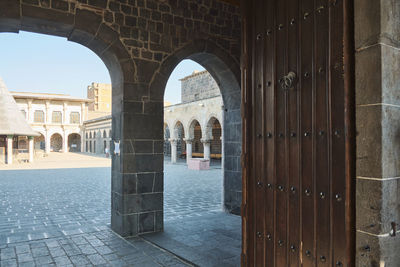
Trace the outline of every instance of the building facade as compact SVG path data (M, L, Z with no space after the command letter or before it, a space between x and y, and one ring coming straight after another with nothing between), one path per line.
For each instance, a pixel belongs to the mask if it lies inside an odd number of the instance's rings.
M197 72L196 70L193 74L181 79L181 95L182 103L164 107L164 154L170 156L173 163L179 158L184 158L189 159L193 157L199 157L207 159L221 159L223 152L223 102L219 87L208 71Z
M40 137L35 137L34 144L35 150L47 153L52 151L57 152L79 152L83 151L83 144L82 140L83 128L83 122L86 120L88 112L88 104L92 102L90 99L75 98L68 95L58 94L28 93L20 92L11 92L21 112L34 131L40 133Z
M223 102L219 87L208 71L196 71L192 74L181 79L181 95L182 103L172 105L168 102L164 102L164 155L171 157L171 162L175 163L180 158L190 158L195 157L208 159L212 158L217 159L222 159L223 143ZM89 153L104 154L106 149L111 150L111 138L112 120L111 115L107 115L87 120L83 124L84 151ZM96 111L90 111L89 107L89 118L101 114ZM98 84L92 82L92 86ZM88 88L88 98L92 98L90 97ZM100 90L107 87L102 86Z

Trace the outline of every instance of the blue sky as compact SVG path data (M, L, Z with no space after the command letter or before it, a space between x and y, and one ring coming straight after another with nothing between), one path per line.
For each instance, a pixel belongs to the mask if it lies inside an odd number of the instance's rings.
M64 93L79 97L86 97L86 88L91 82L110 83L110 77L106 67L99 57L87 48L79 44L68 41L64 38L25 32L20 32L19 34L11 33L0 33L0 74L10 91L21 91L51 93ZM198 64L190 60L183 60L175 69L171 75L166 87L165 100L174 103L180 103L180 83L179 79L191 74L194 70L203 70L204 68Z

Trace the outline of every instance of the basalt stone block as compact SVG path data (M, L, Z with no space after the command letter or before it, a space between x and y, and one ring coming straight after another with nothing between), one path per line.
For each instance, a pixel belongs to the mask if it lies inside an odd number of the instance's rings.
M139 225L138 218L138 214L122 215L113 211L112 210L111 223L111 227L115 232L123 237L136 236L138 233L139 228L138 225Z
M375 236L369 235L364 233L356 232L356 266L359 267L369 266L372 267L380 267L381 252L381 248L379 242L379 238Z
M163 153L164 151L164 142L162 141L153 141L153 150L154 148L153 152L156 153Z
M133 115L129 114L124 114L124 127L123 131L125 136L128 136L133 139L148 139L159 140L163 139L163 133L162 129L163 123L163 115L157 115L155 116L147 114L137 114Z
M381 47L382 46L378 45L356 53L356 75L357 79L356 86L356 105L369 104L382 103L382 83L381 60Z
M356 76L358 77L356 85L356 104L360 105L381 103L397 105L400 105L400 93L398 89L398 85L400 82L400 78L396 70L400 71L400 53L398 49L382 45L377 45L361 51L356 54ZM382 64L383 61L386 64Z
M363 231L374 234L379 234L383 232L382 210L383 198L382 182L373 180L357 179L356 192L356 201L357 205L356 212L356 228Z
M154 181L153 192L156 193L163 193L164 189L164 173L162 172L158 172L154 174Z
M159 102L147 101L145 102L144 103L144 114L148 114L157 115L163 116L164 112L163 102Z
M73 27L74 21L74 16L71 14L52 9L46 9L38 7L27 5L21 4L21 30L36 32L58 36L67 37L71 32Z
M20 1L10 0L4 0L0 1L0 20L2 20L5 18L7 18L9 20L15 19L19 20L20 18Z
M153 153L153 141L145 140L134 140L133 143L133 152L137 154L144 153Z
M125 83L124 88L124 101L142 101L144 96L149 96L149 88L147 83ZM142 112L140 113L143 113L143 109Z
M164 227L164 223L163 225L164 220L163 215L163 211L159 211L155 212L155 229L153 229L157 232L163 231Z
M400 48L400 29L398 26L400 23L400 2L396 0L387 0L385 1L380 1L381 5L381 35L381 40L386 44Z
M137 172L137 168L136 155L134 154L123 154L121 155L122 161L122 167L123 173L135 173Z
M224 189L230 191L241 191L242 187L242 174L240 173L242 172L225 170L224 175Z
M107 7L107 0L88 0L88 4L94 6L94 7L105 8Z
M122 177L122 184L121 191L120 189L121 194L134 194L138 193L138 188L137 190L138 184L137 174L123 174Z
M148 83L152 80L153 77L160 65L159 63L151 61L136 59L135 62L136 67L137 71L137 77L139 82L143 82Z
M140 212L153 211L162 211L163 209L163 193L155 193L151 194L146 194L140 195L142 199L141 200Z
M61 0L52 0L51 5L52 8L57 9L63 11L69 11L69 7L68 2Z
M400 49L396 48L388 46L381 46L381 52L382 60L383 64L381 65L382 71L382 103L389 104L400 105L400 94L399 89L400 79L400 75L397 74L400 72ZM400 6L400 1L395 5ZM378 64L372 62L369 64ZM400 48L400 43L398 47ZM398 23L400 24L400 20Z
M154 184L154 173L138 173L137 176L137 192L138 194L145 193L151 193L153 192Z
M132 60L119 60L120 66L123 73L123 81L126 83L132 83L136 82L135 79L135 65Z
M356 136L357 146L357 158L356 162L357 176L372 177L382 177L383 173L382 168L382 124L381 120L382 116L382 106L368 106L366 107L358 107L356 111L357 115L356 120L357 138Z
M114 41L110 47L108 48L118 59L119 60L129 59L131 56L128 51L124 44L119 40L117 39L118 40L114 40Z
M135 101L130 101L128 102L124 102L124 112L131 114L143 114L143 102Z
M150 212L146 213L140 213L139 216L139 233L154 232L155 230L155 213L153 212Z
M148 193L144 194L125 195L123 199L123 210L123 214L131 214L135 213L155 211L159 210L163 210L163 194L161 193Z
M236 142L227 142L226 140L224 148L225 154L233 156L240 156L241 154L241 144Z
M156 155L152 154L148 155L149 154L142 154L140 155L136 155L135 160L136 160L137 172L159 172L163 171L163 155L157 154Z
M119 40L119 34L114 30L105 24L101 24L96 35L97 38L101 40L106 44L109 45L118 40ZM127 58L129 57L124 57Z

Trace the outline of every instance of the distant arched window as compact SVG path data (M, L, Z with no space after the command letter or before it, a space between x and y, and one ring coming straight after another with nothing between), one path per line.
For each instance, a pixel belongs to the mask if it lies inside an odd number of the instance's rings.
M53 111L52 114L52 123L62 123L62 115L61 111Z
M93 133L93 138L96 138L96 132Z
M44 121L44 112L41 110L36 110L34 113L34 122L39 123L44 123L45 119Z
M88 133L86 131L86 140L88 137Z
M109 131L109 138L113 137L112 136L112 133L110 129Z
M103 138L107 138L107 134L105 130L103 132Z
M92 133L91 131L89 135L90 137L91 139L92 137Z
M80 113L78 112L71 112L70 115L70 123L73 124L79 124L80 122Z

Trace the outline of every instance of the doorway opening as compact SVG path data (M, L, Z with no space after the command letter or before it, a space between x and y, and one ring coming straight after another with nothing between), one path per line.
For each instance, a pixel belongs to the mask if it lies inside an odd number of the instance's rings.
M0 164L0 186L5 197L0 205L0 209L11 213L0 215L0 221L10 221L3 228L0 238L3 253L3 246L19 244L28 247L28 251L35 251L28 246L36 242L65 242L73 238L80 238L84 235L92 237L101 232L110 232L111 216L111 160L104 157L94 157L85 153L85 144L90 140L88 126L92 134L99 117L105 117L104 113L90 109L89 105L97 100L90 93L88 87L100 88L108 81L108 87L103 90L111 105L111 89L109 73L104 64L92 51L80 45L70 42L63 38L31 33L22 32L18 34L0 33L0 40L2 44L0 70L0 75L7 86L7 91L14 100L14 104L23 115L26 123L38 135L32 139L22 136L12 136L13 151L17 150L20 156L32 147L34 151L33 160L29 158L29 162L16 160L22 157L14 157L13 163L7 166ZM0 162L4 149L8 147L7 141L11 136L0 135ZM82 256L82 264L90 264L90 258ZM12 64L19 65L17 73L12 71ZM47 75L35 74L36 69L41 73L45 68ZM106 130L113 128L110 119ZM84 255L78 245L74 244L79 253ZM48 262L35 263L42 266ZM19 76L27 77L25 82ZM93 71L102 75L93 75ZM111 136L106 135L107 142ZM81 265L73 262L69 264Z
M225 156L223 153L224 145L232 146L240 152L241 140L236 143L223 142L224 124L229 128L229 134L233 134L239 125L231 126L228 121L224 121L227 112L220 84L206 68L192 60L183 60L170 75L164 96L164 229L164 233L145 236L146 239L178 255L182 254L190 261L201 266L222 265L227 264L240 265L241 231L241 217L232 214L232 210L226 209L226 205L231 199L228 194L224 195L230 188L232 182L230 178L232 167L231 162L236 154L228 155L230 166L223 165ZM240 171L239 161L235 161L234 171ZM190 231L190 235L185 234L179 229L186 229ZM236 178L236 184L241 182L240 173ZM212 243L215 238L219 240L218 244ZM236 138L241 136L237 133Z

